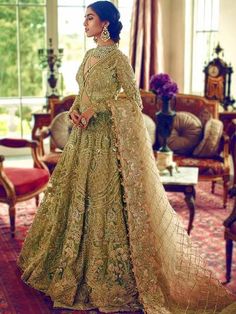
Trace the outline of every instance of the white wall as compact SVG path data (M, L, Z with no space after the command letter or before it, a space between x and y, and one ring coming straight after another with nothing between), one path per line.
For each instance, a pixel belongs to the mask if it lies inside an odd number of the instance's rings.
M224 50L224 56L223 58L225 62L232 65L234 72L232 76L231 95L236 99L236 42L235 38L236 22L236 0L220 0L220 20L219 29L220 31L219 36L219 40L220 44Z
M173 79L177 82L180 92L186 92L186 87L184 90L184 81L185 59L185 31L190 29L192 25L185 25L185 1L193 1L191 0L160 0L163 24L164 48L164 71L170 74ZM235 73L232 76L231 94L236 98L236 41L233 34L236 27L236 0L220 0L220 10L219 33L219 41L224 50L224 56L223 58L226 63L231 64Z
M160 0L161 9L162 13L163 29L164 63L164 72L168 73L177 83L179 87L179 91L183 93L184 87L184 52L185 30L185 0Z

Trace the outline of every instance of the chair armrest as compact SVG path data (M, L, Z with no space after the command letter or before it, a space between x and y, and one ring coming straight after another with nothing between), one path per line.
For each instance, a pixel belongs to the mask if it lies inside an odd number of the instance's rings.
M229 150L230 140L228 135L224 132L222 136L222 151L223 155L224 167L225 169L230 167L229 154Z
M224 157L228 157L229 155L229 149L230 141L229 136L225 133L223 133L223 144L224 142L223 151Z
M34 162L34 166L35 168L39 168L47 170L49 173L48 167L44 164L42 160L40 160L39 154L40 148L41 150L41 146L40 142L36 141L31 141L35 143L35 145L33 146L31 151L33 160Z
M44 139L51 135L51 132L50 127L44 127L40 130L39 131L38 137L43 140Z
M35 138L39 141L40 148L39 149L39 154L40 156L44 156L45 154L44 143L44 139L50 136L51 133L50 128L51 127L43 127L43 128L38 130L38 134L34 136L36 137Z
M3 167L3 163L4 159L5 159L3 155L0 155L0 182L2 185L7 195L7 198L9 205L14 204L16 197L14 185L12 183L8 178L5 173Z
M34 166L37 168L41 168L47 170L48 170L47 166L41 161L40 161L38 153L40 146L39 142L34 140L18 139L6 138L2 138L4 139L0 139L0 145L7 147L16 148L22 148L27 147L31 148L31 151L32 157L34 161Z
M35 141L26 140L26 139L8 138L2 138L4 139L0 139L0 145L7 147L15 148L34 147L36 145L35 142Z

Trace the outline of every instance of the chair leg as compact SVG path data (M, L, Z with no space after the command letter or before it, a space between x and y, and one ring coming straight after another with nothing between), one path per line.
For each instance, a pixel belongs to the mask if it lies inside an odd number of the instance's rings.
M36 207L38 207L39 203L39 195L36 195L35 198L36 203Z
M9 211L10 223L10 227L11 237L14 238L15 236L15 204L13 204L9 206Z
M212 181L211 188L211 193L214 194L215 193L215 189L216 181Z
M225 209L227 205L228 195L228 186L229 182L228 177L224 177L223 180L223 191L224 189L223 194L223 206Z
M226 281L227 283L230 282L231 276L232 257L233 247L233 241L231 239L227 239L226 242Z

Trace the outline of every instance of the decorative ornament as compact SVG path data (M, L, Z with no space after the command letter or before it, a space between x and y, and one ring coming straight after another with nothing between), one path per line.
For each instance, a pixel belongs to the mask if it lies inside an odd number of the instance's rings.
M107 28L107 26L105 26L104 25L103 30L101 34L101 37L102 41L107 42L110 38L110 34Z
M57 49L53 49L52 44L52 40L53 39L49 38L49 48L47 49L38 49L38 53L39 59L40 64L43 69L47 68L47 94L46 92L47 103L46 107L45 107L48 112L49 108L49 105L50 99L59 98L59 94L58 89L57 90L59 75L60 77L59 69L61 66L63 54L63 49L61 48Z
M219 57L221 53L223 57L223 50L219 43L214 50L216 57L212 60L205 66L203 71L205 74L205 81L204 96L208 99L214 100L218 100L226 111L231 106L236 102L231 96L231 78L233 71L232 66L227 64L223 59Z

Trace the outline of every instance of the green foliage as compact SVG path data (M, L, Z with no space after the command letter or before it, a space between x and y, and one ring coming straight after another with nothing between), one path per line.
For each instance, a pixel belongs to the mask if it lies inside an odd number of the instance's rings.
M45 1L47 0L19 0L19 3L22 4L45 4Z
M17 14L17 7L11 6L0 6L0 54L1 58L0 67L0 97L27 96L42 96L42 72L39 66L38 53L38 49L45 46L45 7L30 6L30 7L25 6L19 7L19 14ZM18 49L17 42L17 18L19 18L19 22L20 62L20 69L18 68L17 49ZM26 0L21 3L31 3L35 4L44 2L44 0ZM20 72L20 77L19 82L21 85L22 95L19 95L18 78L18 72Z
M31 121L32 110L31 109L29 106L23 106L21 111L20 113L20 109L17 109L15 114L17 117L21 117L22 114L22 120L25 120L29 122Z
M0 7L0 30L1 28L0 37L0 54L1 58L0 67L0 97L9 96L17 96L18 92L17 81L17 60L16 47L17 43L16 36L16 13L14 7Z
M0 115L3 114L7 114L8 112L8 110L6 108L2 107L0 107Z

